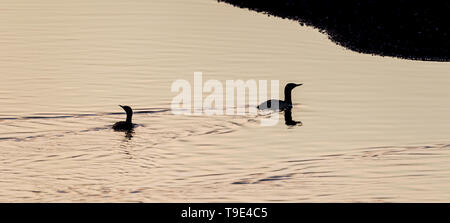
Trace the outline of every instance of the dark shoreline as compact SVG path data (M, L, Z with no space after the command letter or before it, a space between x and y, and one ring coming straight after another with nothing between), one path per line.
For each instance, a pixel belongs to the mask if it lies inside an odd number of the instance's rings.
M319 0L217 0L221 2L226 2L236 6L261 12L280 17L299 21L303 25L316 27L322 32L328 34L329 38L336 43L357 52L385 56L389 56L415 60L434 61L450 61L450 2L444 1L433 1L421 2L401 0L384 1L368 0L349 0L345 1Z

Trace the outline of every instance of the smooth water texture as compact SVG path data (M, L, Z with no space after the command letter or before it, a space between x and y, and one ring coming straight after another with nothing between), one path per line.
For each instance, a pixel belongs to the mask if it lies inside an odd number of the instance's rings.
M102 0L58 1L4 0L0 12L0 202L315 202L353 202L450 201L450 88L450 63L412 61L354 53L336 45L315 29L301 26L296 22L268 16L211 0L192 0L112 1ZM293 91L294 107L292 117L304 125L285 126L282 112L278 125L266 127L259 126L260 116L248 115L232 116L172 115L170 104L177 92L171 92L171 84L178 79L192 80L195 71L203 72L203 79L228 80L280 80L280 88L289 82L304 83ZM127 104L135 109L134 122L140 125L132 133L115 132L110 128L114 122L125 119L119 104Z

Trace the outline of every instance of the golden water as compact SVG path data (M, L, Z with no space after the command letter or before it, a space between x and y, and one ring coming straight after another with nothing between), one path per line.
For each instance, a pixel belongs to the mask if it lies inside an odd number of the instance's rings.
M144 0L122 1L98 0L60 1L2 0L0 15L0 202L176 202L217 202L240 201L246 202L359 201L450 201L450 82L450 63L413 61L359 54L335 45L315 29L301 26L296 22L268 16L211 0ZM268 127L259 126L257 118L248 116L185 116L171 114L170 103L175 94L170 91L171 83L178 79L192 80L195 71L202 71L204 80L280 80L281 86L288 82L305 83L293 91L293 119L303 122L302 126L287 127L281 115L279 125ZM128 104L135 109L134 121L140 125L131 136L111 130L111 124L125 117L117 104Z

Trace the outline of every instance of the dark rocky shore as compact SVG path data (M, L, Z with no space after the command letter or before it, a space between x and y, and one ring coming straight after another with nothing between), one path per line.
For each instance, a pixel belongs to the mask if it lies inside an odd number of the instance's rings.
M343 1L331 0L217 0L221 2L226 2L236 6L266 13L272 15L299 21L303 25L312 26L329 35L331 40L349 49L363 53L397 57L408 59L438 61L450 61L450 1L419 1L394 0L388 1L366 0L347 0Z

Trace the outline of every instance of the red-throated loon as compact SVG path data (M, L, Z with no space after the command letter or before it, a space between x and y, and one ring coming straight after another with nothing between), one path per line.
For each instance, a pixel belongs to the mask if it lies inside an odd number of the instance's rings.
M126 121L122 121L118 122L113 125L113 129L116 131L126 131L131 130L134 128L134 124L132 122L132 117L133 113L132 109L128 106L126 106L118 105L124 109L127 115Z
M294 106L292 106L291 92L295 87L300 86L303 84L288 83L285 87L284 92L285 96L285 100L280 100L272 99L260 104L260 105L256 107L261 110L267 109L270 110L278 110L282 111L285 110L290 109ZM278 107L277 105L278 102Z

